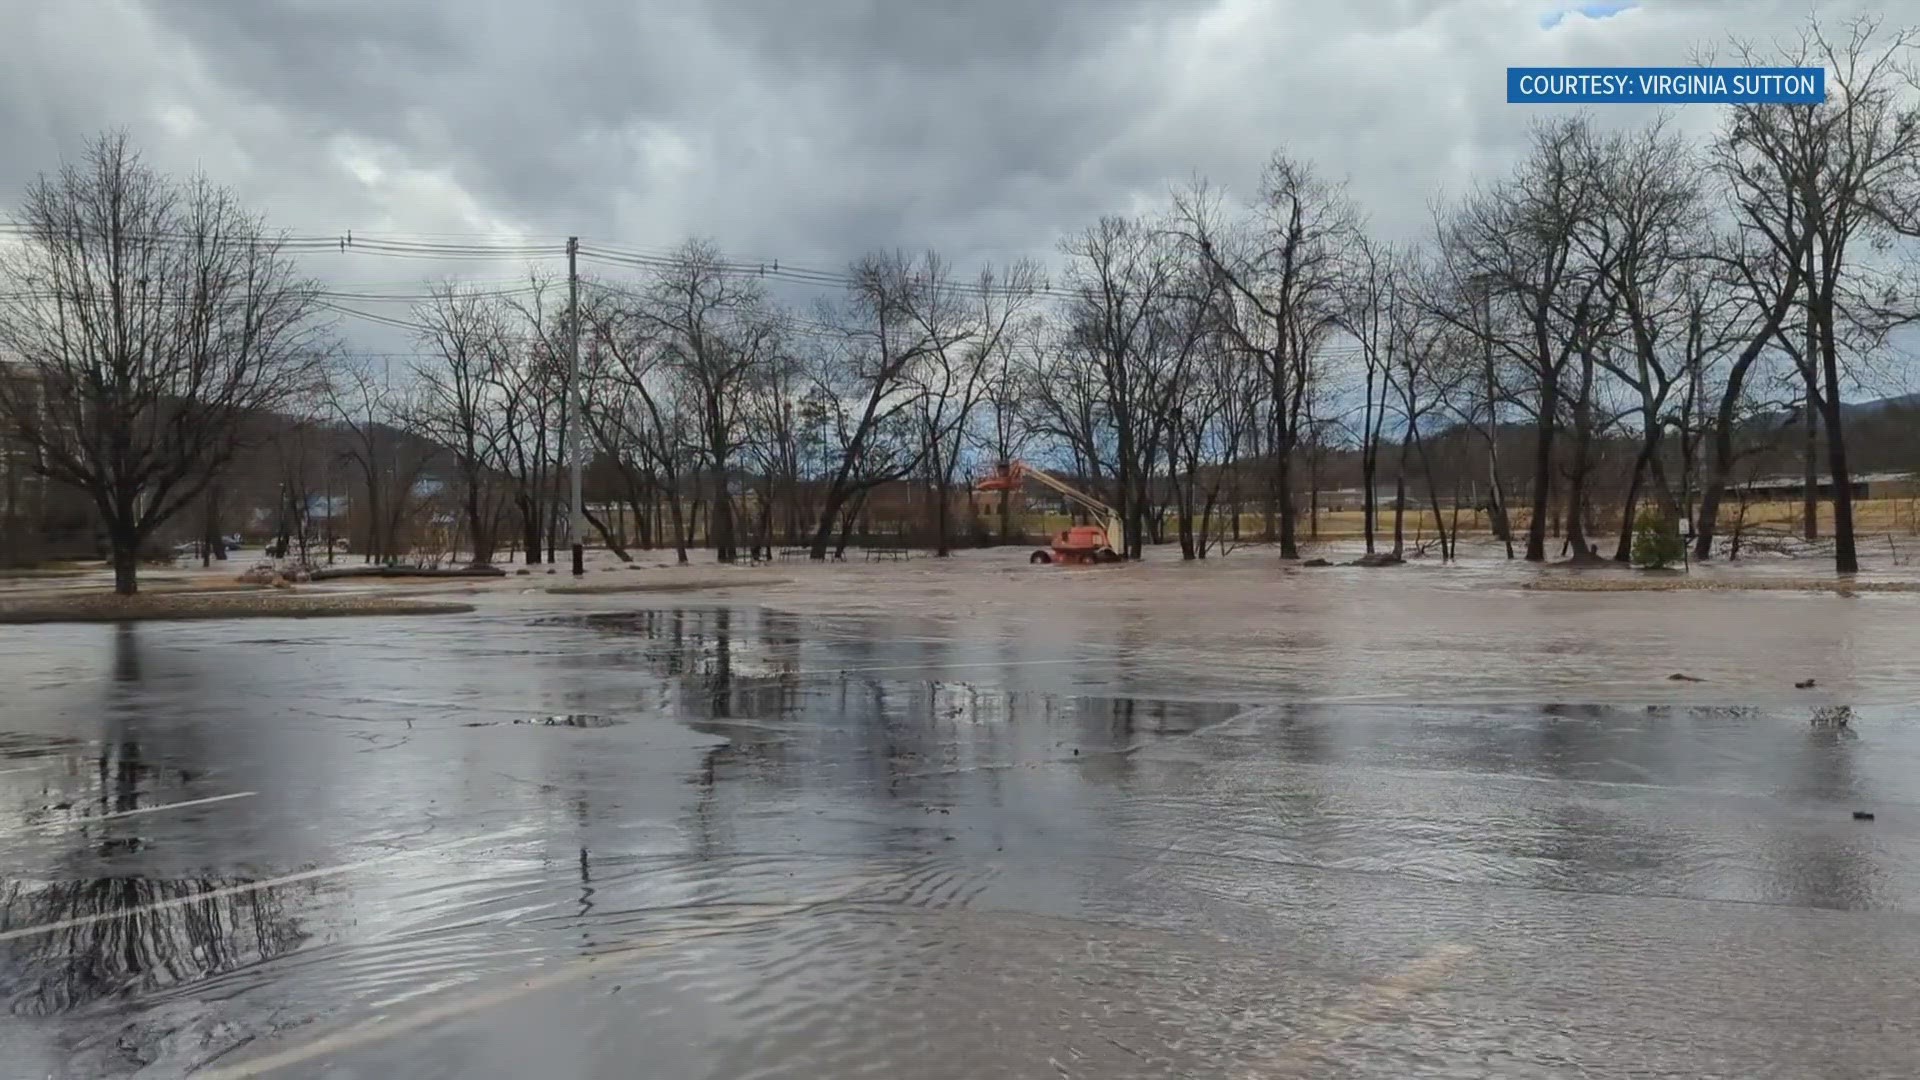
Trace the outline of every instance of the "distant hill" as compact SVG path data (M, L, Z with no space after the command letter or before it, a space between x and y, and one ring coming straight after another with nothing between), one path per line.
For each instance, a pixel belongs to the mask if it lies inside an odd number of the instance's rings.
M1841 409L1843 422L1874 420L1894 413L1920 409L1920 393L1911 393L1861 402L1842 403ZM1775 425L1797 424L1802 417L1798 407L1756 416L1752 421L1762 429Z
M1920 392L1889 397L1863 403L1842 404L1842 417L1847 419L1880 415L1893 410L1920 409Z

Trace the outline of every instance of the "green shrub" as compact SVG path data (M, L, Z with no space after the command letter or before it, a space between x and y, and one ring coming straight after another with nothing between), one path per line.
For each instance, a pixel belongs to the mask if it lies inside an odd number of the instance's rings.
M1632 559L1636 566L1658 569L1682 561L1686 554L1676 520L1652 510L1643 510L1636 520Z

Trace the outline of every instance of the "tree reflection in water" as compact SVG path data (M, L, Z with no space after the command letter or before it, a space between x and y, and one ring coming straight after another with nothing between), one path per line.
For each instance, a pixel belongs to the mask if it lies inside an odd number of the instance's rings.
M106 997L141 994L186 986L286 954L308 936L285 910L285 893L269 887L190 900L186 898L249 884L248 879L156 879L120 877L40 884L9 882L0 893L0 933L78 919L96 920L6 942L7 962L0 966L0 990L15 1015L42 1016L70 1011Z

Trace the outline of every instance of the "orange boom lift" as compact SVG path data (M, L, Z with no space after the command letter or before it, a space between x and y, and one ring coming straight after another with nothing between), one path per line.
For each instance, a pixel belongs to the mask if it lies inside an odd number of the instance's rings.
M1119 515L1110 507L1040 470L1034 469L1019 461L1001 463L993 473L975 486L976 492L987 493L1018 490L1024 481L1031 480L1055 491L1085 511L1093 521L1091 525L1072 526L1054 535L1049 549L1034 551L1029 560L1035 564L1061 563L1070 565L1120 562L1125 545Z

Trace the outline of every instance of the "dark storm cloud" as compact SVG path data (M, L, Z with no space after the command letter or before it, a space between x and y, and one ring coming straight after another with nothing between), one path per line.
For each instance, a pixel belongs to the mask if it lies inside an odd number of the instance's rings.
M1143 209L1198 171L1244 199L1268 156L1282 145L1350 183L1381 233L1422 234L1433 196L1506 171L1539 110L1505 105L1502 70L1507 64L1685 63L1697 46L1788 31L1806 10L1800 1L1649 0L1604 20L1572 12L1542 30L1560 0L1336 3L1268 0L978 0L956 3L849 0L714 0L710 4L585 0L74 0L1 6L0 183L11 194L102 127L127 126L166 169L203 168L283 223L301 229L578 235L659 251L699 233L738 253L833 267L870 248L938 246L962 265L1053 251L1060 236L1106 213ZM439 266L331 261L316 271L398 281ZM1696 131L1712 127L1713 112L1692 109L1678 119ZM466 267L483 276L512 276L515 266ZM1641 114L1620 108L1603 114L1624 123Z

